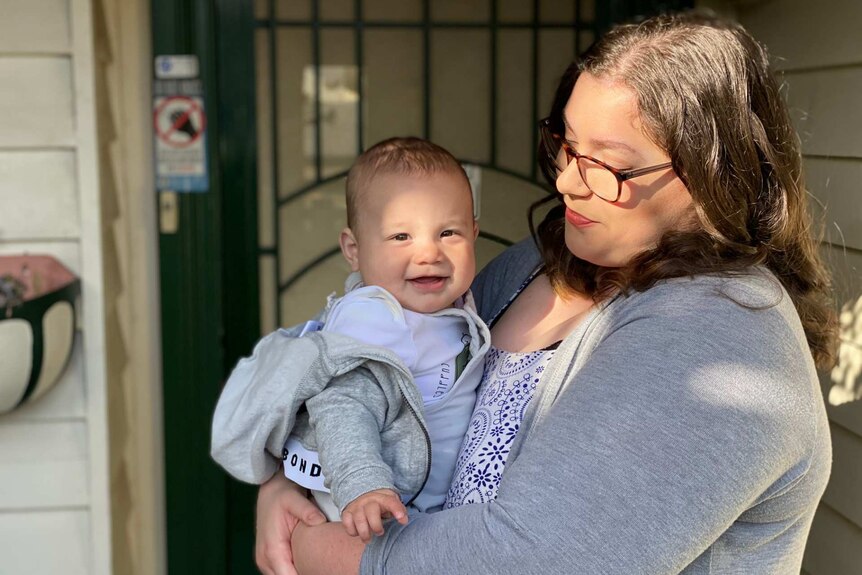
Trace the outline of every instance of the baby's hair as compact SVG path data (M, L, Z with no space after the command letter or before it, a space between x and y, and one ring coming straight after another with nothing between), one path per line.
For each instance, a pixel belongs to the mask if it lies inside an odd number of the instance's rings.
M463 177L469 191L470 185L466 173L461 165L453 155L442 147L424 139L413 137L395 137L379 142L358 156L348 173L346 184L347 223L350 228L355 230L361 197L373 184L376 177L383 175L422 175L429 176L441 173L448 173Z

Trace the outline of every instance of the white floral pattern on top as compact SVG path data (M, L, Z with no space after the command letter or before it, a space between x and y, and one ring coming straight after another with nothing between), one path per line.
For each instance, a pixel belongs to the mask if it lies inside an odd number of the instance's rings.
M444 508L451 508L466 504L486 502L495 499L500 481L511 447L540 378L554 354L553 348L524 353L507 352L491 346L486 358L485 369L477 396L477 402L456 465Z

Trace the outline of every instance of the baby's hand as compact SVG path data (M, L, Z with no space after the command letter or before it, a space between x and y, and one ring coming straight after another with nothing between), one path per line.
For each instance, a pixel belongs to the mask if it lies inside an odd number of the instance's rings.
M348 534L352 536L359 536L362 541L367 543L371 540L372 534L383 535L384 531L381 520L393 517L400 523L406 525L408 521L407 512L397 493L389 489L380 489L363 494L352 501L347 505L342 513L341 520Z

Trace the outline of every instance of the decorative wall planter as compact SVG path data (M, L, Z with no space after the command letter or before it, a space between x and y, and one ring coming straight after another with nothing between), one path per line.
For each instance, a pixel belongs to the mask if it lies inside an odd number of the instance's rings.
M80 292L80 282L71 272L51 256L0 256L0 281L0 298L0 413L8 412L43 395L57 382L65 367L71 354L76 324L75 317L75 300Z

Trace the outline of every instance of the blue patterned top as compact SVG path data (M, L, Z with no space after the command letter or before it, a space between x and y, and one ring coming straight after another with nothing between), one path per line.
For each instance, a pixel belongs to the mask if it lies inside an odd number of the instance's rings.
M508 352L491 346L486 358L485 369L477 396L477 402L456 465L452 481L444 508L451 508L466 504L486 502L495 499L503 470L511 447L540 378L555 350L551 348L526 353Z

